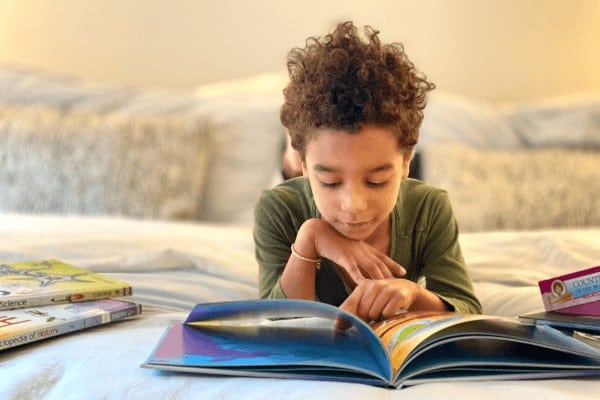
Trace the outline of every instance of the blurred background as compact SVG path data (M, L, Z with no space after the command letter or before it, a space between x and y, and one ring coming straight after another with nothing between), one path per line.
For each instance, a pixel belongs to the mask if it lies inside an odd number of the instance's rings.
M285 70L285 56L292 47L302 46L307 36L327 34L338 21L353 20L358 26L369 25L381 30L381 40L403 42L409 58L442 90L494 102L529 100L578 92L592 92L600 90L600 0L387 0L365 1L337 0L56 0L0 0L0 64L31 67L80 77L96 81L151 89L192 90L202 84Z

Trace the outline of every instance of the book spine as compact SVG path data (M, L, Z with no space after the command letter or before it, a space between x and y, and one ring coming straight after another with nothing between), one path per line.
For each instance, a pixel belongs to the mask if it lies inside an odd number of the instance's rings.
M10 336L0 339L0 350L2 350L58 336L99 325L103 323L101 314L74 321L68 321L63 323L45 326L39 328L35 328L28 332L25 332Z
M28 332L23 332L13 335L0 338L0 351L11 348L46 339L97 326L106 324L139 315L141 312L141 305L133 303L127 308L110 312L106 312L91 316L85 317L80 319L51 324L41 327L36 327Z
M121 287L123 288L103 289L95 290L91 291L72 294L68 296L60 297L53 298L52 301L55 302L59 301L70 302L97 300L108 298L117 297L127 296L132 294L132 290L131 287Z
M52 295L33 297L25 299L0 301L0 310L7 310L21 308L29 308L55 304L60 304L74 302L98 300L107 298L128 296L132 294L132 287L121 287L123 288L103 289L77 293L73 293L68 295Z
M142 310L142 306L139 304L131 303L131 306L125 309L111 312L109 315L110 321L108 322L112 322L121 320L136 316L141 314Z

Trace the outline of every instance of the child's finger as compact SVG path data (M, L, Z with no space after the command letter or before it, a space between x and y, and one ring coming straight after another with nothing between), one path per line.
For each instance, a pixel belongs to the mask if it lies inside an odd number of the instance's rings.
M346 271L354 283L358 285L362 280L366 279L366 278L361 271L359 267L353 265L345 268Z
M403 266L399 264L389 257L385 256L384 261L384 262L386 266L394 277L402 277L406 274L406 270Z
M374 259L367 261L361 266L361 270L364 271L366 276L371 279L383 279L392 277L390 272L386 265L380 260L376 258L372 258Z
M361 296L359 292L362 290L360 285L355 288L355 289L345 300L339 307L341 309L352 314L357 315L357 313L360 303Z

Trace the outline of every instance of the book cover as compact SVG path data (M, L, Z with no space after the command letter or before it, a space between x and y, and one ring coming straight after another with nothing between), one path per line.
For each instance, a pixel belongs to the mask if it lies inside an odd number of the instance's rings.
M101 299L101 300L43 306L25 309L17 309L0 311L0 350L3 350L76 331L135 317L141 314L142 310L141 305L132 302L113 299Z
M600 317L600 266L585 269L539 281L538 284L544 305L545 311L558 311L564 313L586 315L590 315Z
M521 315L519 319L528 323L543 325L548 325L560 328L582 330L600 334L600 316L590 315L572 314L553 311L541 311L543 312L538 312Z
M424 382L450 380L515 379L600 375L600 350L552 327L523 324L516 319L477 315L465 315L448 312L408 312L387 320L369 325L354 316L328 304L297 300L255 300L197 305L184 321L172 321L142 367L204 374L344 381L399 388Z
M56 260L20 262L0 264L0 310L34 307L44 305L93 300L131 295L133 290L129 284L99 273L94 272Z

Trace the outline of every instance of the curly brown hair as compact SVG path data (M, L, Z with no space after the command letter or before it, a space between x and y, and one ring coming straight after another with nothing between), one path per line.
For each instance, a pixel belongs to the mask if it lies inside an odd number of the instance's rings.
M305 48L294 48L288 53L287 64L290 82L284 91L285 100L280 112L281 121L291 135L291 145L304 158L306 145L315 132L326 129L340 130L350 134L360 131L365 126L370 125L388 128L397 136L399 148L409 151L416 145L426 103L426 93L436 87L417 71L404 52L402 44L396 43L382 45L378 37L379 31L367 26L363 29L367 40L363 41L351 21L339 23L333 32L323 38L311 37L307 39Z

